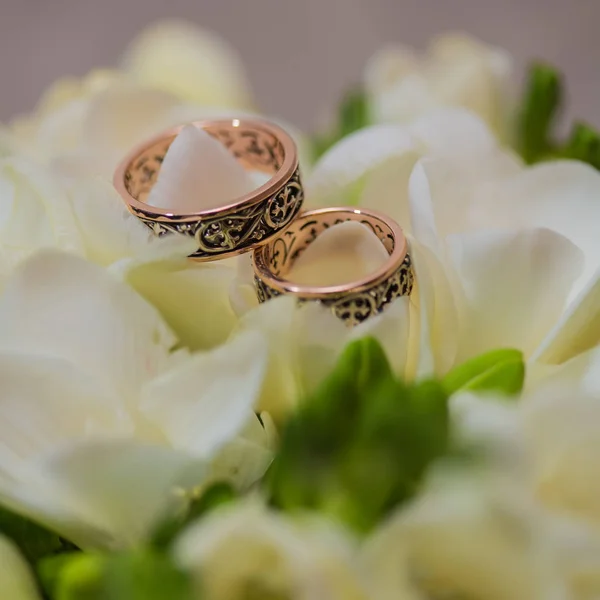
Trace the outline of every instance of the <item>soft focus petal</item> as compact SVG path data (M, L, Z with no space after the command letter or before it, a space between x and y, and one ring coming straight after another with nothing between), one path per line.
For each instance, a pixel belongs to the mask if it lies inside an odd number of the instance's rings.
M46 90L32 114L14 119L11 124L11 129L23 149L32 155L42 160L46 160L63 153L76 152L81 142L89 100L113 85L121 84L124 78L118 71L104 70L94 70L82 78L67 78L58 80Z
M7 248L30 252L42 247L57 247L77 253L83 253L82 243L66 190L51 172L27 160L17 157L0 160L0 244Z
M251 177L222 144L204 131L192 125L187 125L177 136L169 148L162 164L157 181L146 200L149 205L184 213L192 213L224 206L252 191L255 186Z
M273 423L269 415L263 412L259 417L251 416L246 425L234 439L226 443L211 462L209 478L215 481L230 481L239 489L245 490L260 480L273 460L276 449L277 434Z
M527 384L528 389L533 390L542 385L554 385L560 387L571 387L588 393L600 395L600 345L595 347L572 358L563 363L556 365L550 365L532 360L528 366L529 372Z
M600 239L595 223L600 222L600 205L597 200L600 195L600 173L589 165L572 161L553 161L540 164L493 183L489 182L474 208L484 219L498 227L544 227L562 234L582 250L585 257L585 265L577 286L571 291L571 299L586 285L600 266Z
M32 572L14 544L5 537L0 536L0 588L4 597L8 600L41 600Z
M488 350L505 347L520 349L529 357L563 312L570 287L580 274L582 259L580 250L561 235L545 229L519 231L482 231L449 237L448 246L453 266L460 281L464 299L463 332L459 362Z
M165 247L164 240L154 236L150 229L126 209L123 201L109 182L99 178L80 178L69 181L68 189L73 211L84 246L86 259L102 266L108 266L120 260L133 256L147 255L151 247L161 246ZM188 248L183 249L181 255L184 256L195 249L195 244L190 244Z
M222 39L212 32L200 29L189 23L172 20L160 22L148 28L134 40L126 52L123 61L125 70L140 82L176 94L180 98L206 105L229 107L244 107L250 103L250 96L240 60L233 49Z
M296 406L299 394L299 366L296 359L296 343L294 343L296 302L295 298L288 296L283 296L269 301L258 306L244 315L240 322L241 330L259 331L268 339L268 364L258 406L258 410L268 412L276 421L280 420Z
M600 395L582 392L573 387L554 385L540 388L521 402L525 432L535 466L536 479L535 484L538 495L546 505L556 510L585 519L600 528L600 480L597 456L600 451Z
M512 62L509 55L501 50L488 47L474 39L460 34L449 34L435 40L426 56L420 57L410 50L402 46L387 46L368 62L365 72L365 84L369 99L372 119L376 122L388 122L405 123L441 107L463 107L476 114L503 137L510 137L509 117L511 108L510 87L509 82L512 70Z
M80 150L92 152L88 159L95 162L88 168L95 174L101 174L110 179L119 161L130 151L133 146L158 133L166 127L174 125L170 112L177 106L177 99L169 94L134 85L128 82L112 87L96 95L87 106L80 146Z
M150 419L162 428L172 445L202 458L210 458L229 441L237 435L253 415L252 411L258 401L265 374L267 359L267 349L263 336L255 332L245 332L211 352L199 354L146 385L143 395L142 410Z
M415 278L415 283L410 299L409 353L407 357L407 374L414 376L429 376L433 373L442 375L454 364L458 350L459 308L446 271L437 256L428 248L414 239L410 239L410 250Z
M212 600L241 600L250 596L262 597L283 597L295 600L331 599L336 600L356 600L365 598L351 562L352 546L344 536L331 534L332 526L328 524L312 524L296 523L251 501L217 511L190 527L176 542L175 555L178 562L197 576L199 589L203 589Z
M2 383L0 395L0 471L3 477L20 477L20 469L27 470L28 461L69 440L76 440L88 434L101 435L125 434L132 430L132 425L118 398L98 386L72 364L61 359L19 354L0 353L0 379Z
M103 269L76 257L51 251L36 255L21 265L8 282L0 299L0 346L16 352L61 357L79 366L83 371L96 377L107 386L112 386L126 397L135 398L141 383L151 378L165 368L175 339L156 311L132 290L112 277Z
M71 446L41 461L38 466L47 480L62 492L65 501L104 531L107 544L121 546L141 542L167 510L179 508L180 499L176 493L178 489L193 488L203 481L205 476L205 465L189 456L167 447L148 445L132 440L112 440L108 441L91 441ZM96 546L100 540L83 539L73 539L80 544Z
M307 204L322 206L343 206L355 204L359 201L362 183L365 177L376 168L392 159L413 164L418 157L417 148L405 128L400 126L375 126L363 129L344 138L328 151L315 166L311 175L306 184L306 192Z
M567 310L542 342L532 358L544 364L559 364L599 345L600 341L600 268L586 286L569 306Z
M409 195L412 232L415 237L442 257L443 253L440 247L440 240L447 235L482 228L494 228L502 226L480 207L485 201L489 183L520 173L523 167L513 155L501 150L482 147L481 151L464 155L457 151L452 155L436 155L420 160L413 170L409 183Z
M558 571L551 550L544 547L545 539L542 526L531 506L508 487L487 489L479 481L470 481L450 473L445 483L435 485L416 498L406 510L400 511L373 536L366 548L366 555L373 579L379 586L384 598L396 598L395 593L403 592L408 580L416 599L447 595L459 597L511 600L522 598L545 600L565 598L565 582ZM409 574L401 576L403 567Z
M229 291L236 274L232 268L215 264L197 264L184 257L175 258L153 259L133 261L119 266L123 276L131 286L160 312L166 322L178 337L180 344L192 350L207 350L225 342L233 330L238 320L229 301ZM255 294L253 287L250 293Z
M462 110L441 110L428 115L407 126L391 125L382 125L366 128L344 138L321 158L306 183L308 203L321 206L355 204L383 211L396 220L405 230L410 231L411 223L408 198L408 182L414 166L421 157L434 156L468 165L481 156L497 154L495 139L480 120Z

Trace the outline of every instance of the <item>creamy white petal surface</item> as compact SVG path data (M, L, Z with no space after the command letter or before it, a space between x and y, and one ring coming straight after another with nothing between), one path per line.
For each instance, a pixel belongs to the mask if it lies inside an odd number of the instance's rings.
M511 137L509 118L512 105L510 94L510 80L512 72L512 62L508 53L496 48L489 47L474 39L461 34L446 34L433 41L426 56L418 56L413 50L400 46L388 46L373 56L367 65L364 78L370 104L371 116L376 122L409 122L440 107L446 106L465 107L480 117L503 138Z
M246 333L212 352L190 356L186 351L170 352L176 339L155 309L108 271L74 256L49 250L23 262L8 281L0 301L0 378L4 383L0 388L0 501L12 509L47 524L83 547L121 547L140 542L165 511L179 506L185 497L174 491L201 488L217 473L245 487L261 476L271 460L272 444L266 427L248 433L248 424L255 418L253 411L263 384L266 354L260 333ZM244 454L226 449L239 437L247 442ZM228 467L220 471L210 462L217 458Z
M0 588L5 598L12 600L40 600L41 596L39 594L32 572L17 548L10 540L0 535Z
M600 267L586 286L570 304L562 317L551 330L538 348L533 358L544 364L560 364L575 356L592 349L600 344Z
M600 496L597 458L600 445L600 396L598 392L592 393L578 390L574 385L567 386L558 379L552 386L548 385L542 387L523 399L522 408L525 432L536 467L536 487L539 497L550 507L587 520L600 529Z
M0 244L9 252L30 252L43 247L56 247L75 252L82 252L82 241L68 199L67 193L51 172L24 159L12 157L0 161Z
M123 63L125 71L142 83L174 93L187 100L210 106L246 108L250 101L250 95L241 62L233 48L224 40L212 32L201 29L182 21L171 20L157 23L143 31L131 44L124 56Z
M255 501L250 500L233 507L217 511L189 528L176 542L175 557L181 565L191 570L197 576L199 588L212 600L241 600L252 594L264 597L271 595L295 600L332 599L355 600L367 598L351 562L353 551L352 544L329 523L297 523L267 509Z
M493 348L512 347L520 349L529 357L563 312L570 287L576 280L582 268L581 251L565 237L546 229L534 229L519 231L481 231L449 237L447 241L450 259L458 277L464 300L463 329L460 358L466 359Z
M180 343L192 350L200 350L209 349L225 342L237 324L238 320L229 298L230 289L237 273L230 267L219 264L198 264L181 257L152 258L128 261L118 265L119 272L132 287L155 307L178 337ZM255 300L255 293L253 287L250 292Z
M28 260L8 283L0 300L0 347L18 352L61 357L71 361L106 385L116 386L116 391L130 396L142 383L159 373L168 361L168 354L176 339L155 310L130 289L110 277L104 270L81 259L47 251Z
M252 191L255 187L253 180L242 166L221 143L202 130L192 125L187 125L177 136L169 148L162 164L157 181L150 192L147 202L150 205L185 213L191 213L228 205L238 198Z
M404 510L400 510L389 522L382 525L365 547L365 559L378 597L391 599L408 589L413 593L410 597L421 600L439 595L500 600L523 598L546 600L568 599L566 576L558 569L553 549L546 546L544 527L533 507L511 487L490 486L473 478L462 479L459 474L446 473L441 483L431 485Z
M200 457L208 457L236 435L253 415L253 409L257 403L266 370L267 350L264 337L255 332L244 332L227 344L217 348L209 353L199 354L146 385L141 406L142 411L163 430L174 447L185 449ZM202 388L197 386L202 381Z

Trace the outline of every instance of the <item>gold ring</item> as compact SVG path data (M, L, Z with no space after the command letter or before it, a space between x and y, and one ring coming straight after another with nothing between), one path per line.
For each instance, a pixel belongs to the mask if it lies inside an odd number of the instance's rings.
M150 227L156 235L181 234L195 238L198 248L190 257L202 261L210 261L237 255L255 248L286 228L300 211L304 196L300 176L295 143L286 132L274 124L262 120L232 119L228 120L195 122L194 126L201 128L223 144L244 168L260 171L272 176L264 185L224 206L193 213L178 213L146 204L145 200L156 181L161 165L170 145L184 126L173 128L139 146L124 159L115 172L114 185L124 200L129 211Z
M399 225L381 213L361 208L345 207L335 207L304 212L284 231L253 252L253 260L255 288L260 303L283 294L293 295L301 301L317 301L331 308L335 315L350 325L355 325L374 315L379 314L394 298L411 294L414 277L406 239ZM330 227L346 221L357 221L369 227L381 241L390 256L381 267L365 278L347 284L323 287L297 285L284 278L296 259L322 232Z

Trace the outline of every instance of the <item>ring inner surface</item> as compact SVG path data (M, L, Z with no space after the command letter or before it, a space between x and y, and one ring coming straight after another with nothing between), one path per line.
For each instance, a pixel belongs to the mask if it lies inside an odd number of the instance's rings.
M245 169L263 172L274 176L283 164L285 157L285 150L281 141L271 132L260 127L240 122L240 126L226 125L203 126L204 130L224 145L227 149L242 165ZM144 203L156 181L166 154L176 136L170 136L152 144L131 162L125 172L124 183L129 194L135 199Z
M392 229L383 221L377 218L363 214L335 212L330 214L324 213L297 218L289 228L280 236L262 248L264 255L264 261L271 274L277 278L284 279L294 263L306 248L313 242L326 230L333 226L349 221L359 222L371 229L385 247L388 254L392 254L395 246L395 239Z

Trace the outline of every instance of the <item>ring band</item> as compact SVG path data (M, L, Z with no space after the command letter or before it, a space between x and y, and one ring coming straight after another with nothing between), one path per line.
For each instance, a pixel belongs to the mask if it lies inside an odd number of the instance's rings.
M293 220L300 210L304 196L300 177L295 143L286 132L274 124L262 120L233 119L229 120L194 122L195 126L202 129L221 142L244 167L272 175L268 182L247 195L234 200L228 205L194 213L178 213L146 204L145 200L156 181L164 158L171 144L183 126L169 130L141 145L125 158L115 172L114 185L124 200L130 212L146 224L158 236L176 233L194 237L199 247L190 257L204 261L222 259L251 250L282 230Z
M407 251L407 242L400 226L382 214L361 208L338 207L306 211L296 218L288 229L270 240L267 244L256 249L253 254L254 280L258 300L262 303L273 297L285 294L296 296L300 301L318 301L331 308L335 315L350 325L355 325L380 312L397 297L409 295L412 290L414 279L410 256ZM332 226L346 221L357 221L369 227L377 236L387 250L389 257L382 267L366 278L348 284L324 287L298 285L285 279L286 274L300 254L325 230Z

